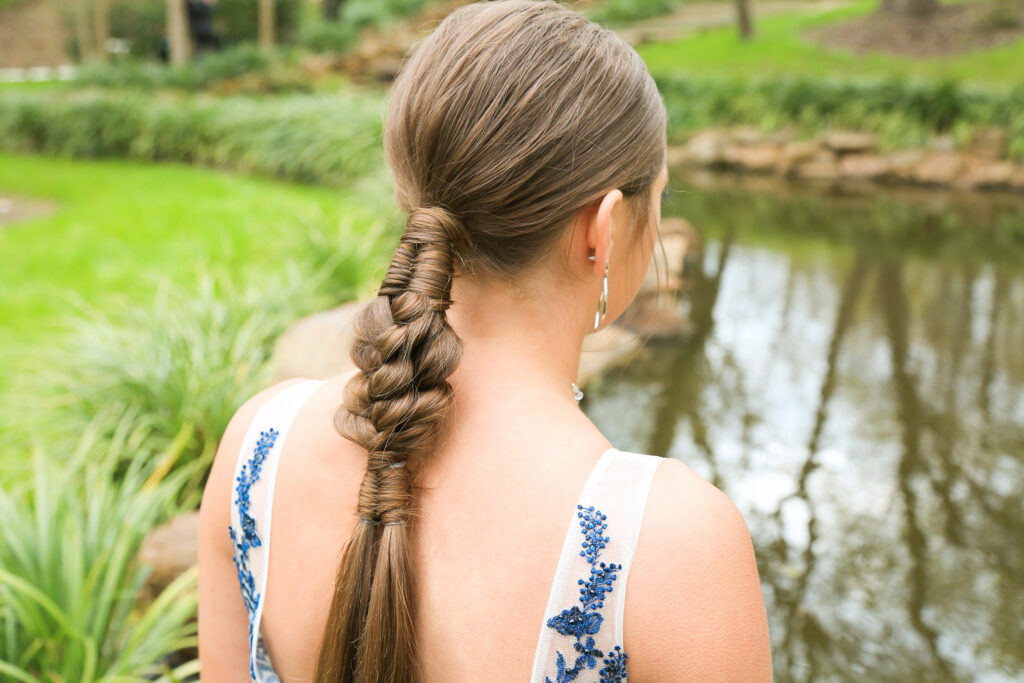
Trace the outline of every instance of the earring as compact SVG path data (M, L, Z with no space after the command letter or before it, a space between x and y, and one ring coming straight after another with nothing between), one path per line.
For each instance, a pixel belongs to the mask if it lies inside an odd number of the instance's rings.
M597 310L595 314L594 328L595 332L603 321L607 310L608 298L608 262L606 259L606 264L602 287L602 293L599 299Z

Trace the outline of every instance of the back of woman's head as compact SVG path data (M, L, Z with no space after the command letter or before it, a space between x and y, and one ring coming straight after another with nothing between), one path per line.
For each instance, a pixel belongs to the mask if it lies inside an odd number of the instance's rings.
M414 462L436 448L440 423L453 397L447 378L460 362L461 342L446 317L453 277L492 277L511 282L552 255L575 215L613 189L621 189L641 227L649 226L649 193L665 159L665 112L662 100L640 57L621 38L552 0L502 0L466 5L455 10L415 48L391 89L385 123L384 145L395 182L397 203L409 214L408 223L377 295L359 314L351 356L359 370L347 384L345 401L334 419L338 432L367 449L368 462L358 499L358 520L341 561L317 670L316 681L412 681L417 679L411 532Z

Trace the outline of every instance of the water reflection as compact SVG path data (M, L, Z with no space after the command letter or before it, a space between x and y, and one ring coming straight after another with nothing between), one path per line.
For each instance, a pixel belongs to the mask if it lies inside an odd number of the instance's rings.
M627 367L612 372L586 393L585 409L619 447L680 458L729 494L745 514L755 542L771 626L776 677L781 681L1007 681L1024 679L1024 240L998 227L1024 225L1024 202L948 204L872 196L836 198L801 192L780 194L708 188L692 190L671 208L692 221L705 240L693 258L679 303L693 327L684 339L650 346Z

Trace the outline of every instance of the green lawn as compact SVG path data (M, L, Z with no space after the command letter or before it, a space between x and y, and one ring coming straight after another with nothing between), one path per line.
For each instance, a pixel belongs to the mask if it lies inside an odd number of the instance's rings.
M327 220L334 224L351 200L338 190L291 184L179 164L152 164L123 161L83 161L52 157L0 154L0 196L5 193L51 199L60 204L54 215L0 227L0 312L0 350L16 343L42 342L51 323L69 306L68 297L79 297L93 304L116 292L130 302L145 302L158 280L166 279L187 285L194 283L197 265L211 263L238 274L250 267L276 269L295 246L306 223Z
M835 78L854 77L890 78L895 77L950 78L978 83L1003 84L1024 84L1024 39L994 49L972 52L949 58L916 59L877 54L862 56L824 49L804 39L801 33L811 26L858 16L874 11L878 3L873 0L837 10L822 11L811 9L757 20L755 39L742 42L733 27L706 31L678 41L649 43L637 47L652 73L659 74L681 72L699 76L752 77L793 76Z

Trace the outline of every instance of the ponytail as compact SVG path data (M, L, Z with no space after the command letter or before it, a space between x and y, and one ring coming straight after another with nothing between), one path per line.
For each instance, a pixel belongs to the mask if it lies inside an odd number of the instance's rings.
M454 265L453 248L460 226L452 214L439 206L413 210L377 296L358 315L351 358L360 370L348 381L343 409L335 415L335 429L368 451L368 463L358 496L358 522L344 554L338 574L315 677L316 683L389 681L397 683L414 682L416 668L412 556L408 522L413 513L413 470L407 465L411 456L430 453L436 446L439 423L453 398L448 378L461 358L461 341L447 321Z

